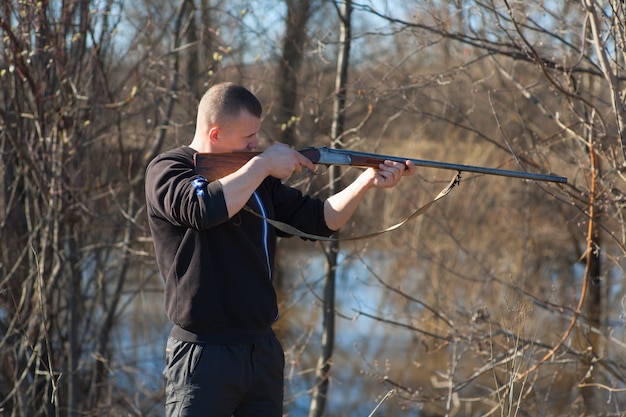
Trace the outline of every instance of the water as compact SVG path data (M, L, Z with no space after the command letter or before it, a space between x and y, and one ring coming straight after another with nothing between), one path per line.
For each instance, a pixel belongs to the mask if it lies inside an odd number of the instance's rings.
M424 354L423 342L415 332L380 322L365 316L365 314L406 323L423 315L419 305L412 304L410 310L394 303L390 293L378 279L387 279L393 271L395 259L390 254L369 250L366 256L347 251L340 254L336 285L337 307L335 350L328 404L329 414L335 416L367 416L391 387L380 380L384 375L410 386L432 388L433 369L444 369L451 355L449 347L436 354ZM321 295L326 266L322 252L313 249L291 251L280 265L282 285L280 291L281 317L276 324L286 353L286 412L295 417L307 416L311 399L309 391L315 382L314 372L321 341ZM124 325L118 327L115 342L117 346L115 364L111 364L116 390L136 392L138 404L151 403L150 395L162 389L163 385L161 373L164 365L164 349L170 326L163 312L163 297L161 292L145 293L133 301L132 306L120 320ZM615 342L609 345L613 355L626 356L626 350L616 345L624 342L623 307L619 301L623 298L622 276L616 270L608 274L611 282L609 294L611 308L607 320L613 327L612 332ZM376 415L417 417L421 414L419 404L411 403L408 410L401 409L396 398L392 398L381 405ZM409 271L402 281L423 281L424 276L417 271ZM151 415L162 415L162 406L160 402L152 405ZM483 364L468 363L469 355L462 365L470 369ZM581 271L575 267L572 274L579 278ZM544 313L552 320L548 313L536 308L535 313ZM576 288L581 284L577 277Z

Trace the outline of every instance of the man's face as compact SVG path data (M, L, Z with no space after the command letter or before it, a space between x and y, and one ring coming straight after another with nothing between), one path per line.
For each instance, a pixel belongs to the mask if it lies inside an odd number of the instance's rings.
M248 151L256 149L259 145L257 134L261 127L261 120L245 111L243 111L236 117L228 120L216 127L212 128L218 130L213 134L217 134L217 140L212 140L212 148L214 152L231 152Z

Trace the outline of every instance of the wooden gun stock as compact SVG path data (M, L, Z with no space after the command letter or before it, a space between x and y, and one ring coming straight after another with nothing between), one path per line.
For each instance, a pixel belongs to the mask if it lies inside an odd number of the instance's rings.
M195 170L198 175L204 176L207 180L212 181L222 178L236 171L254 157L262 152L233 152L231 153L195 153L194 158ZM319 151L315 148L307 148L299 151L302 154L316 164L319 159Z
M226 176L236 171L244 165L255 156L259 155L259 152L235 152L231 153L196 153L194 156L195 169L197 174L205 177L209 181L213 181Z

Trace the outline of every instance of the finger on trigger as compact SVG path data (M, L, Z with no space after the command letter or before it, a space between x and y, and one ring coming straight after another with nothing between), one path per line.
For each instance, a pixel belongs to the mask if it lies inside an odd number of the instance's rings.
M309 171L314 172L315 170L315 166L311 160L306 157L302 155L301 154L299 158L302 166L306 167Z

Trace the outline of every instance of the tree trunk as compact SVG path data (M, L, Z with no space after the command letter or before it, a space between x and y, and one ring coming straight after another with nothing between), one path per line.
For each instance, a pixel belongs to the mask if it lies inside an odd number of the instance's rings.
M313 390L312 400L308 417L321 417L326 413L329 383L334 346L335 330L335 295L337 260L340 249L339 241L332 241L329 246L327 254L327 269L324 283L322 349L316 368L316 383ZM343 4L341 15L341 31L340 46L338 54L337 72L335 86L335 96L333 108L333 120L331 136L334 140L330 147L340 147L336 140L343 133L345 117L346 89L351 38L350 23L352 7L351 0L346 0ZM339 166L332 166L330 174L330 183L329 187L331 195L341 189L339 182L340 170Z
M311 14L311 0L286 0L287 8L286 31L284 39L282 56L279 65L279 106L277 114L278 123L281 127L282 131L280 138L281 142L294 146L294 119L296 115L296 106L298 83L298 78L304 54L304 46L307 40L306 27Z
M597 390L593 388L593 384L597 382L595 360L603 355L602 337L591 328L602 329L603 297L601 274L601 254L599 237L596 233L593 244L597 245L597 249L592 251L587 255L589 258L589 284L586 297L585 310L588 321L588 329L585 333L587 354L585 363L583 365L584 376L582 378L582 384L590 386L581 388L581 392L588 415L592 415L602 406L597 402L601 399L596 398Z

